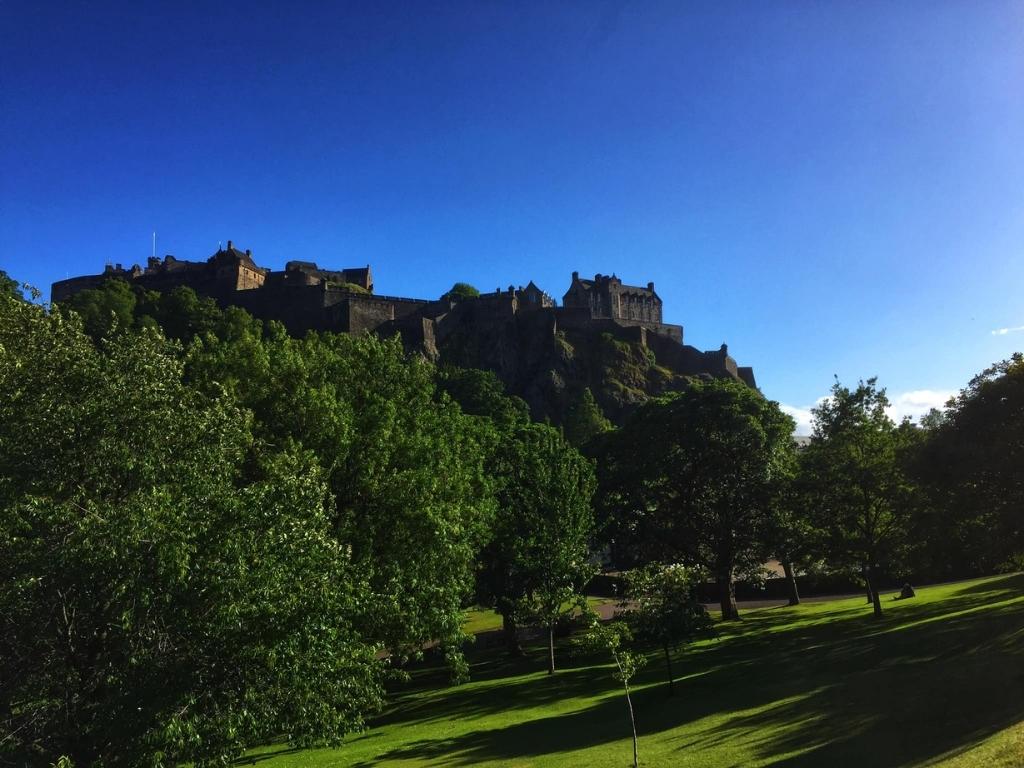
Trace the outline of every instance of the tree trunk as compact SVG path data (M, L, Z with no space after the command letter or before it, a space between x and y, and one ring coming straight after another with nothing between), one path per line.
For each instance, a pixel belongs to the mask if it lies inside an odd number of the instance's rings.
M667 668L669 697L674 695L674 679L672 667L670 650L666 643L663 647L666 664Z
M502 622L503 636L507 651L510 656L518 657L523 655L522 648L519 643L517 627L514 618L507 614L502 614Z
M724 571L719 574L717 582L719 591L721 611L723 620L735 620L739 619L739 615L735 597L735 587L730 570Z
M865 577L867 582L870 599L873 604L873 614L876 618L883 616L880 598L872 577L872 571L870 566L865 566Z
M638 747L634 713L631 701L628 682L624 682L625 693L631 721L633 745L633 762L634 768L638 768Z
M794 571L791 561L787 559L782 561L785 576L789 593L789 606L795 606L800 604L800 600L798 588L795 578Z
M549 660L548 674L553 675L555 671L554 633L554 623L549 621L548 628Z
M870 577L867 566L862 566L862 577L865 583L866 595L866 603L873 603L873 592Z

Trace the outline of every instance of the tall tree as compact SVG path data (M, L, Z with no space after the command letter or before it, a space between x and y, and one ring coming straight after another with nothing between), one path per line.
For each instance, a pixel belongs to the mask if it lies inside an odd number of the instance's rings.
M808 497L802 490L799 468L803 449L797 448L796 462L791 472L781 474L773 484L772 495L773 512L767 533L768 553L779 561L783 568L790 606L800 605L800 599L796 576L797 567L805 567L821 557L821 531L815 528L814 519L808 508Z
M601 463L605 525L618 551L640 561L681 562L708 568L717 578L723 619L738 619L734 587L737 575L759 570L766 556L766 540L773 513L772 495L774 479L791 471L793 421L756 391L736 381L694 382L687 391L650 401L606 441Z
M338 740L381 704L383 668L374 646L357 635L352 617L363 600L348 553L338 546L331 532L326 484L309 455L293 448L280 452L253 444L249 416L222 394L206 398L185 385L178 349L155 332L125 333L97 347L85 336L77 317L0 297L0 761L22 764L48 763L65 754L77 765L225 764L245 747L285 732L298 744Z
M253 330L229 341L210 334L194 342L189 354L189 373L204 392L229 390L255 415L254 430L257 438L272 446L299 445L315 454L335 499L331 517L337 542L349 553L356 573L369 593L356 614L357 625L367 639L380 643L400 658L418 655L426 642L437 640L454 649L462 642L462 605L472 591L477 551L487 536L493 504L478 431L453 401L438 396L433 365L404 355L399 341L328 334L291 339L278 324L270 323L262 336Z
M448 394L466 414L489 419L496 427L502 430L508 429L527 423L530 419L528 406L521 398L508 395L502 382L493 371L447 366L438 369L437 381L439 390Z
M932 420L913 466L913 475L925 488L930 502L920 535L928 541L931 552L930 565L943 576L988 573L1001 568L1017 570L1024 561L1024 432L1024 355L1017 353L979 373L951 402L943 418ZM959 570L949 573L951 565Z
M912 489L900 460L903 435L886 412L889 402L884 391L873 377L851 389L836 381L828 398L813 410L813 435L801 462L809 507L817 518L817 528L825 533L826 552L834 565L861 570L877 617L883 615L877 581L880 567L895 565L899 561L909 516L908 500Z
M510 651L518 651L514 630L520 620L535 620L545 628L549 643L549 673L555 671L554 626L567 603L579 602L581 590L594 571L590 558L590 545L593 532L591 501L596 483L591 463L563 440L556 430L541 424L525 424L510 433L498 449L497 476L497 509L492 540L481 555L480 594L502 615Z

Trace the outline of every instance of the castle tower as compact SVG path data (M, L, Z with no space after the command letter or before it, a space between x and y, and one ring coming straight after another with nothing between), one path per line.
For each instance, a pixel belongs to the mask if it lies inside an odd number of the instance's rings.
M662 324L662 302L655 292L653 282L649 282L646 288L626 285L615 275L608 276L597 273L593 280L581 279L578 272L573 272L571 285L563 298L563 306L570 308L579 308L588 309L594 318L604 318L633 323L645 323Z

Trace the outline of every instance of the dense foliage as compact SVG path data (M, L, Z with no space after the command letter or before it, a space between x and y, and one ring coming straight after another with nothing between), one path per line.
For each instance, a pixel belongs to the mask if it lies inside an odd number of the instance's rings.
M497 508L492 537L481 558L478 596L502 614L511 651L516 652L515 626L524 621L544 626L549 639L549 672L554 672L554 624L567 608L581 599L583 588L595 570L589 557L594 526L591 499L596 483L591 462L570 447L553 428L538 424L524 424L510 431L499 444L493 463Z
M506 396L493 374L435 367L403 353L400 341L327 334L292 339L275 322L265 326L238 309L223 310L186 288L161 295L112 281L52 310L3 297L0 337L0 513L3 517L0 664L0 749L17 760L44 762L68 754L78 766L222 761L245 747L282 734L297 744L338 740L381 704L386 670L439 641L457 678L466 672L461 657L463 608L472 595L500 505L503 524L533 531L518 560L532 574L516 608L550 626L567 596L578 594L589 574L593 468L552 429L530 424L523 402ZM514 484L532 481L530 498L510 505Z
M275 447L253 443L251 419L225 396L206 396L185 385L179 351L154 331L119 336L95 347L75 317L0 297L0 622L0 752L15 762L46 763L66 753L78 766L203 763L236 754L242 745L283 733L297 742L338 739L380 704L382 667L374 645L358 634L352 619L362 601L349 552L333 537L327 488L312 456L297 445Z
M1024 355L1018 353L978 374L951 402L943 418L935 420L922 436L921 445L911 464L912 475L929 497L921 518L915 521L915 536L928 545L919 560L921 566L944 577L1004 570L1020 570L1024 565L1024 377Z
M822 533L826 553L833 566L861 570L877 616L882 614L876 574L884 566L892 566L902 559L913 491L904 472L901 454L905 435L885 412L889 403L884 390L877 387L873 378L851 389L836 382L829 397L814 410L814 432L810 444L801 458L801 465L807 513Z
M696 589L704 576L699 570L680 565L661 566L656 564L650 564L627 573L624 607L632 609L625 615L633 629L633 635L639 640L653 645L662 651L666 665L669 695L674 694L674 678L672 664L672 652L688 642L711 633L713 624L707 610L698 600Z
M571 404L566 413L563 425L564 433L567 440L574 445L581 447L585 447L598 436L606 433L613 429L613 425L604 415L589 388L584 388L576 400Z
M626 688L650 645L663 653L672 685L671 652L708 629L709 619L696 594L704 568L718 581L723 618L737 618L734 581L755 576L769 556L783 560L788 575L811 568L862 576L878 612L878 581L906 571L934 577L1021 567L1024 562L1024 361L1019 354L979 374L941 414L896 425L886 414L887 399L873 378L851 389L838 384L815 411L815 435L797 458L790 419L758 392L735 381L701 381L639 407L622 429L613 429L587 388L565 412L561 430L531 422L528 408L492 372L437 366L404 354L400 340L313 333L300 340L182 287L163 295L113 280L52 310L25 302L15 282L0 274L0 763L49 764L66 754L79 766L210 764L232 760L246 747L283 736L295 744L338 741L382 705L387 675L438 642L456 679L464 677L462 611L474 599L501 612L510 650L519 650L518 628L529 623L547 635L549 671L554 672L555 626L578 605L600 555L628 568L629 621L591 627L590 644L609 653ZM595 463L579 452L598 457L600 528L594 524Z
M792 472L792 420L757 392L736 381L695 382L687 391L649 402L608 443L602 461L606 527L620 555L641 562L686 563L708 568L718 581L723 616L737 618L733 581L739 575L758 571L765 558L767 537L774 511L775 484Z
M416 654L427 641L438 640L453 648L461 641L461 607L471 588L476 554L486 535L493 506L483 472L482 452L476 430L451 400L437 397L433 367L418 359L405 359L399 341L341 335L310 335L300 341L289 337L277 325L265 337L253 332L225 341L211 335L195 343L188 353L189 376L202 392L225 389L255 415L254 432L261 441L277 446L300 445L313 452L332 493L331 525L337 539L348 552L365 597L353 616L364 635L401 656Z
M468 283L462 282L456 282L449 291L444 294L443 299L451 300L455 301L480 297L480 291L475 287Z
M4 270L0 269L0 296L19 299L23 297L18 282L9 276Z

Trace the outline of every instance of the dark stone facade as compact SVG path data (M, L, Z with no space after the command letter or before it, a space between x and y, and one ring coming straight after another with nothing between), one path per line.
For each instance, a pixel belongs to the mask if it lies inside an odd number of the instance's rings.
M209 296L224 304L232 304L235 296L245 292L262 288L270 271L256 265L249 250L242 252L234 247L230 240L226 248L220 250L204 262L181 261L168 254L164 259L150 258L145 269L135 264L128 270L120 264L108 265L102 274L72 278L54 283L51 289L51 301L59 302L82 290L97 287L109 279L122 279L150 290L167 291L179 286L188 286L201 295Z
M662 302L649 282L645 288L625 285L617 276L596 275L593 280L581 279L575 271L561 307L531 281L525 288L511 286L470 299L425 300L375 295L370 267L339 270L322 269L313 262L289 261L281 272L258 267L249 251L239 251L231 243L203 262L182 261L170 256L149 259L146 268L110 266L101 274L68 279L52 284L51 299L56 303L113 278L152 290L167 291L183 285L216 300L221 306L238 305L260 319L279 321L296 336L311 330L353 333L400 334L407 349L436 358L447 350L454 362L495 369L515 393L519 388L513 380L523 375L523 368L541 370L558 354L559 340L570 336L577 341L603 335L647 349L658 365L678 376L708 376L738 379L756 388L752 368L737 366L724 344L719 350L701 351L683 343L683 326L662 323ZM565 376L573 376L571 360L561 362ZM478 345L475 355L465 351ZM521 388L541 386L534 382Z

